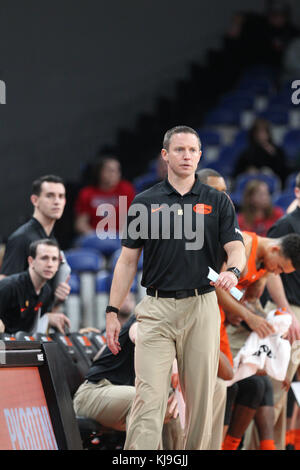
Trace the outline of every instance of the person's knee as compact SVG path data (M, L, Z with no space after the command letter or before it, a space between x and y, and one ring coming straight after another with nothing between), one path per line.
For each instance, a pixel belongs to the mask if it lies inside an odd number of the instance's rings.
M264 396L265 390L265 382L261 376L254 375L250 377L239 382L239 392L236 401L239 405L245 406L250 408L257 409L261 404Z

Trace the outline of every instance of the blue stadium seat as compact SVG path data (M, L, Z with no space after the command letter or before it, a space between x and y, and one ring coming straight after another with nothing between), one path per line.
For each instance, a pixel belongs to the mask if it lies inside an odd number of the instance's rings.
M79 294L80 292L80 278L77 273L71 273L69 282L68 283L71 289L70 294Z
M240 111L244 110L253 109L255 101L255 93L242 90L237 90L237 91L226 94L221 98L220 105L222 107L231 107L231 109L239 110Z
M137 193L139 193L143 191L154 184L157 183L158 179L157 174L154 172L150 172L137 177L133 182L133 184Z
M114 234L105 239L101 239L95 234L89 234L82 237L78 240L78 247L85 249L91 249L97 251L98 253L109 257L117 249L121 246L121 242L118 235Z
M264 111L259 113L258 116L263 118L269 121L274 125L282 125L287 126L289 122L289 114L288 110L284 107L275 105L269 107Z
M218 126L222 125L235 126L240 126L240 114L238 110L232 109L229 107L218 107L208 113L205 119L205 125L210 126Z
M220 134L216 131L210 130L199 129L198 132L199 137L203 146L207 146L209 145L213 146L217 146L221 144L221 138Z
M249 181L256 179L266 182L268 186L271 194L274 194L279 192L281 188L281 182L278 176L276 175L270 175L261 173L253 174L244 173L239 175L236 179L235 184L234 191L244 191L245 187Z
M280 207L285 211L288 207L293 201L295 199L295 195L293 190L287 190L277 195L273 198L273 205L279 206Z
M285 153L288 159L292 161L298 158L300 158L300 130L294 129L292 129L286 133L283 139L283 143L282 146Z
M96 277L95 284L96 293L104 292L109 293L111 285L112 277L112 273L108 271L102 271L98 273Z
M296 181L296 178L299 172L293 172L286 178L284 190L294 190Z
M82 272L96 272L100 270L103 266L104 261L102 256L94 250L90 249L84 249L76 248L65 252L66 259L71 268L71 270L79 273Z
M274 89L273 81L268 77L258 77L254 75L254 76L243 76L237 86L237 89L240 90L250 91L254 92L258 95L270 95Z

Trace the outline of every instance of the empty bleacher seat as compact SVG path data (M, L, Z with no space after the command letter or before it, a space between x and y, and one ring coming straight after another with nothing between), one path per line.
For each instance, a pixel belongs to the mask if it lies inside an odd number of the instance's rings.
M293 166L293 165L298 158L300 161L300 130L296 129L291 129L293 130L290 130L284 135L283 142L282 146L291 166Z
M76 331L80 328L81 322L81 310L80 287L80 277L78 273L72 272L70 278L69 283L71 290L69 295L65 301L65 312L69 319L71 324L70 331Z
M104 256L109 257L114 251L120 247L120 239L118 234L112 233L107 233L106 238L101 238L96 234L92 233L81 237L78 241L78 246L83 249L91 249L96 251Z
M273 198L273 204L280 207L281 207L285 212L288 207L293 201L295 199L295 195L293 190L286 190L279 194L274 197Z
M231 199L236 206L239 206L241 203L244 191L246 186L249 181L254 180L259 180L263 181L268 185L271 196L279 193L281 189L281 182L278 176L274 175L270 175L261 173L252 174L244 173L239 175L236 179L234 189L230 194Z
M106 270L97 274L96 279L96 293L95 316L95 322L94 326L101 330L105 328L105 309L108 304L110 288L111 286L112 276L111 272Z
M91 249L77 248L64 253L73 273L77 273L80 278L80 292L82 312L82 322L81 326L93 326L95 320L94 316L95 308L95 279L96 275L104 266L104 259L100 252Z

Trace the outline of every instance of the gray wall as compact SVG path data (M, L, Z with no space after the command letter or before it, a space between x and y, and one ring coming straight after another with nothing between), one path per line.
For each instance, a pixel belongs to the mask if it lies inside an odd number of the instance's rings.
M207 2L199 0L162 0L158 1L124 0L52 0L2 0L0 8L0 78L5 81L7 89L7 104L0 106L0 149L1 167L0 180L1 194L0 217L1 222L0 233L6 237L30 211L29 196L31 182L36 176L50 172L59 174L66 179L77 179L81 163L90 159L98 146L112 143L119 127L133 127L138 112L151 111L157 93L172 94L174 79L186 76L188 60L202 58L205 50L211 46L217 46L221 36L227 27L233 12L240 8L240 0L211 0ZM262 0L243 0L243 9L261 11Z

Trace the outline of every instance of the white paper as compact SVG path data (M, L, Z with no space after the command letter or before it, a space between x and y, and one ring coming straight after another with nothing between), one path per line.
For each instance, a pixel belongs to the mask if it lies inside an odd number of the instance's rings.
M291 385L291 387L295 396L298 406L300 406L300 382L292 382Z
M235 287L233 287L232 289L231 287L230 293L235 299L239 301L242 298L243 294L240 290ZM216 272L210 267L209 266L208 279L212 281L212 282L216 282L219 276L220 275Z

